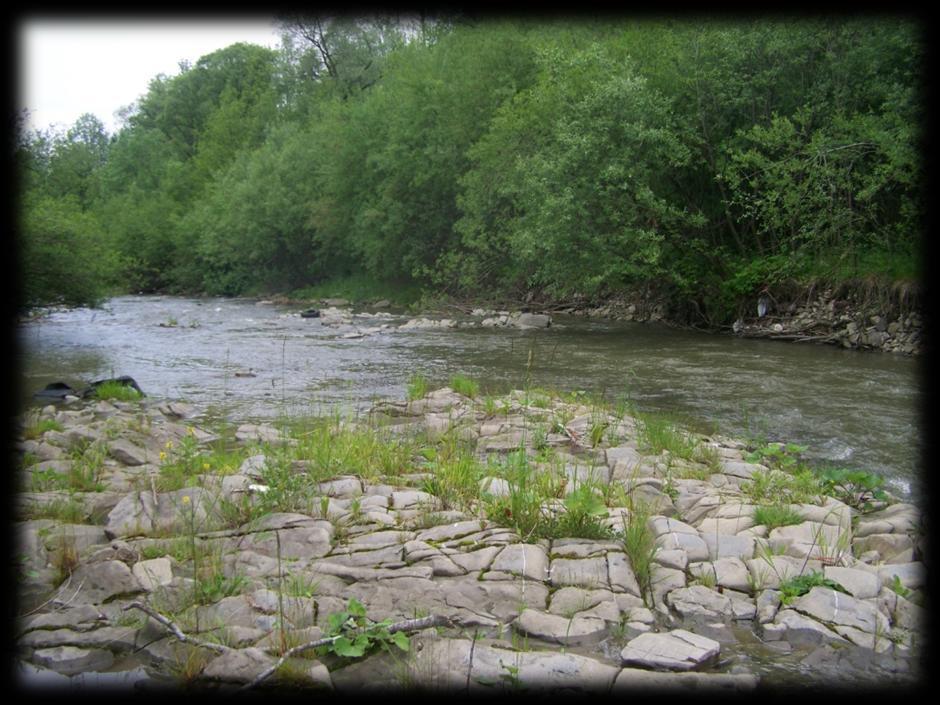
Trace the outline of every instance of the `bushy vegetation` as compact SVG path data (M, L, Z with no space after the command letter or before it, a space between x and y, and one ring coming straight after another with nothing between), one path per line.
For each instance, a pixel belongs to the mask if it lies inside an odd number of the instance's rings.
M917 26L906 18L862 17L655 20L618 17L564 21L466 18L395 20L381 17L297 18L282 22L283 44L278 51L240 43L211 53L173 76L156 76L114 136L87 114L65 133L19 131L17 155L21 173L21 262L24 303L93 303L112 290L217 293L403 291L411 302L419 289L454 295L517 296L529 291L546 298L599 297L651 285L707 323L725 322L760 288L793 278L916 277L923 207L921 158L923 42Z

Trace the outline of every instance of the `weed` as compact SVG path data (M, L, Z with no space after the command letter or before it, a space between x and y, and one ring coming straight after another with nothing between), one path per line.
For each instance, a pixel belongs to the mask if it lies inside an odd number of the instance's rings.
M392 645L406 653L410 647L410 640L404 632L389 633L388 628L393 622L388 619L377 623L367 618L365 608L356 598L350 598L345 610L330 614L327 619L327 629L324 637L336 637L330 644L316 648L319 655L332 653L340 657L349 659L361 657L378 647L390 653Z
M779 589L781 593L781 603L787 605L791 604L794 599L807 593L814 587L827 587L848 594L848 593L840 584L833 580L826 578L822 572L816 571L812 571L809 573L791 577L781 582Z
M643 596L644 602L649 605L652 598L652 572L653 560L658 549L655 543L655 538L648 525L650 514L649 508L641 503L634 503L626 517L622 517L623 536L622 540L624 551L629 559Z
M79 566L79 555L75 543L74 536L60 535L57 539L55 543L54 549L51 554L51 561L54 572L54 577L53 581L55 585L61 584Z
M888 501L888 494L883 490L884 478L878 474L862 471L856 471L840 468L825 468L817 472L823 491L850 506L861 511L872 509L876 501Z
M473 399L477 397L479 393L479 384L475 381L463 375L454 375L450 378L449 385L454 392Z
M142 394L135 388L121 383L121 382L110 380L102 383L95 388L95 398L102 400L131 401L137 401L142 398Z
M26 427L23 433L23 437L28 440L36 440L49 430L62 432L65 428L58 422L53 419L41 419Z
M769 531L779 527L797 524L804 522L801 514L788 505L777 505L765 505L756 507L754 511L754 518L755 524L766 526Z
M407 397L410 402L425 397L430 390L429 381L421 375L413 375L410 379L407 386Z

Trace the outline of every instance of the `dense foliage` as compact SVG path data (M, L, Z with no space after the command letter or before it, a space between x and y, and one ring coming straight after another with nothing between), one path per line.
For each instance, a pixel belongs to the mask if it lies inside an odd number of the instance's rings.
M21 253L25 303L90 302L113 290L235 294L298 290L331 280L357 278L473 297L516 296L531 292L550 298L597 297L648 286L689 304L709 323L727 321L741 298L781 279L875 275L916 277L923 199L919 144L925 115L920 95L923 47L918 27L903 18L880 17L742 21L545 21L395 20L387 18L285 18L279 51L238 43L152 80L148 93L125 111L122 129L110 137L95 116L85 115L65 134L20 131L17 154L22 174Z

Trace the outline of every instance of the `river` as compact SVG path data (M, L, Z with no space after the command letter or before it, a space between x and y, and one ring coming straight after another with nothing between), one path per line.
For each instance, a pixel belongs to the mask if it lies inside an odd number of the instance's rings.
M269 304L243 299L125 296L112 299L101 308L61 311L18 326L22 404L49 382L64 381L78 387L104 377L131 375L149 396L183 400L238 420L270 419L285 414L321 412L335 405L360 409L379 398L404 399L409 378L420 373L437 387L459 372L480 382L484 392L500 392L530 384L551 389L605 394L611 400L629 397L639 410L668 412L695 429L737 437L756 437L802 444L811 462L878 472L887 478L893 491L907 498L921 493L920 360L893 355L845 350L836 347L739 338L677 330L659 325L557 317L550 329L524 330L498 328L398 329L408 314L386 314L335 327L298 316L301 307ZM390 326L361 338L345 337L362 327ZM236 375L249 368L254 376Z

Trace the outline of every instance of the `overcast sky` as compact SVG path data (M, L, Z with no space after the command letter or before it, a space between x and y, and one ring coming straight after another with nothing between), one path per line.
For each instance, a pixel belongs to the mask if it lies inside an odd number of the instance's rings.
M161 73L171 76L179 72L179 62L185 60L194 63L202 56L240 41L276 48L281 43L273 20L264 17L176 20L165 18L120 20L60 19L45 17L35 19L23 18L19 26L18 106L30 110L30 127L44 129L54 124L67 129L84 112L94 113L111 133L121 127L114 113L146 93L151 79Z

